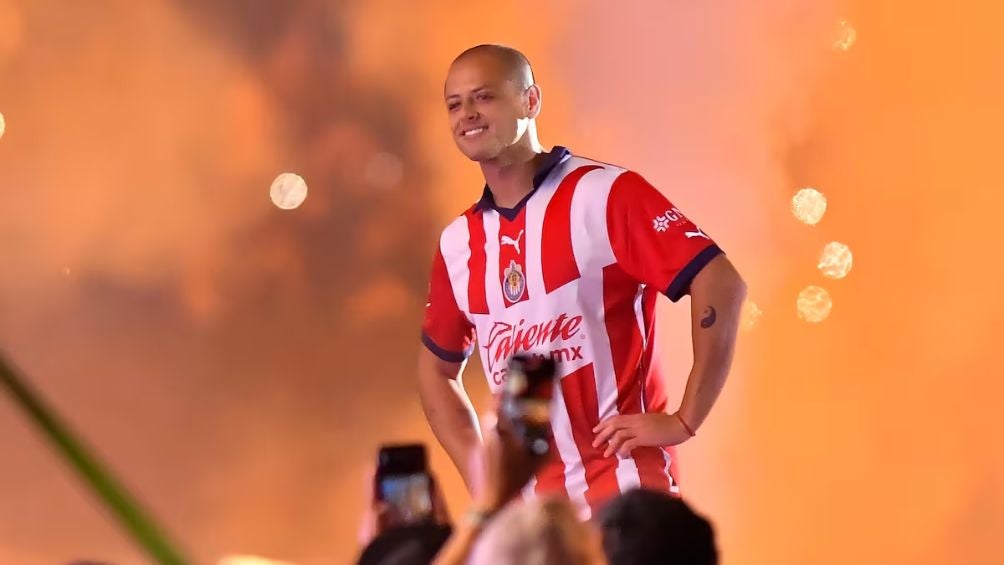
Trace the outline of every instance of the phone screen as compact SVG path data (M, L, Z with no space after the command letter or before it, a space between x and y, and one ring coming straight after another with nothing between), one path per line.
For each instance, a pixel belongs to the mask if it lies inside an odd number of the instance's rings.
M426 521L432 515L432 507L431 488L429 476L425 473L414 473L412 474L393 474L383 476L380 481L381 498L388 506L394 521L400 523L414 523Z

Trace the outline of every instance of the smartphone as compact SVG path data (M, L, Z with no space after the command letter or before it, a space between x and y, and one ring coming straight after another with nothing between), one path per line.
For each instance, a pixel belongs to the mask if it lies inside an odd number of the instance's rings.
M379 449L376 479L376 498L388 505L389 518L391 522L398 525L425 523L432 521L433 511L432 482L428 469L426 448L421 444L410 444L406 445L385 445Z
M548 441L551 435L550 418L550 407L555 385L556 365L553 359L530 355L516 355L510 360L500 406L501 413L511 423L514 431L528 450L538 456L546 455L549 446Z

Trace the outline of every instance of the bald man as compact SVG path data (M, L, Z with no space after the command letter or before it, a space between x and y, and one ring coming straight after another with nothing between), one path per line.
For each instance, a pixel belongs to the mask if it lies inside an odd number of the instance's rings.
M555 359L559 378L551 411L553 435L549 458L524 491L527 496L554 492L568 497L586 517L615 495L639 486L676 493L674 446L691 438L706 419L723 386L731 364L745 283L715 242L637 172L576 155L560 145L546 152L539 141L535 120L542 108L542 94L526 56L506 46L480 45L464 52L451 63L443 93L451 132L459 151L480 166L486 183L479 200L444 229L433 260L418 368L419 395L429 424L470 488L476 480L469 462L480 438L476 415L459 379L467 358L477 349L490 389L497 395L505 385L507 361L518 352ZM655 305L659 293L674 302L690 294L694 361L679 410L669 412L660 367L656 362Z

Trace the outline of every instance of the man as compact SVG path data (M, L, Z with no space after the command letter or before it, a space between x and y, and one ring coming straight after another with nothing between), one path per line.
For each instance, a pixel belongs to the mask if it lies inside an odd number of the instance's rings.
M493 393L502 390L508 358L520 351L549 356L559 363L553 406L551 457L527 487L526 494L555 492L567 495L587 517L610 498L637 486L676 493L670 448L693 436L707 416L729 372L745 284L714 242L636 172L573 155L562 146L545 153L538 139L535 120L541 109L541 94L525 56L511 48L485 44L465 51L451 64L444 88L445 102L455 143L463 154L480 165L486 184L481 199L443 231L433 264L418 370L420 396L429 424L471 489L476 478L468 463L479 441L477 419L458 379L466 360L476 347ZM655 352L655 299L662 292L674 301L691 294L694 362L679 411L669 414Z

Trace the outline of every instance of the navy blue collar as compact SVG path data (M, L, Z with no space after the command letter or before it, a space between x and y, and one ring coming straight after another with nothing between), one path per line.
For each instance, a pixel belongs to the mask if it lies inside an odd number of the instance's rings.
M570 155L570 151L562 146L556 146L549 152L544 154L533 180L533 189L512 208L501 208L496 205L492 193L486 183L481 197L474 207L475 211L482 211L490 209L494 210L510 221L514 220L525 205L554 169L566 156Z

